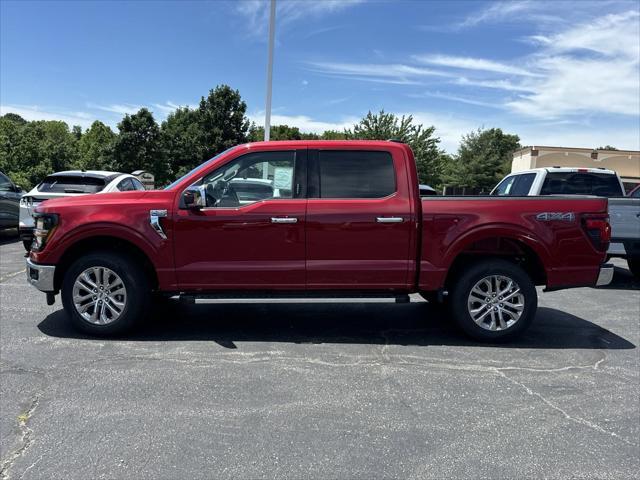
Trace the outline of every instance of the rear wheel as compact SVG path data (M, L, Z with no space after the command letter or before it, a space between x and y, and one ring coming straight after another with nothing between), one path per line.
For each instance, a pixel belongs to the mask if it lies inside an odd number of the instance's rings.
M62 288L62 303L75 327L89 334L103 336L120 334L130 329L143 318L145 312L149 307L151 294L149 282L142 268L131 258L110 252L94 252L77 259L69 268L64 276Z
M479 262L468 268L456 279L450 300L450 306L455 321L466 334L479 341L495 342L511 340L526 330L534 318L537 308L537 292L531 278L518 266L505 260L493 259Z
M633 257L628 257L627 260L628 266L630 271L634 276L635 278L640 280L640 256L635 256Z

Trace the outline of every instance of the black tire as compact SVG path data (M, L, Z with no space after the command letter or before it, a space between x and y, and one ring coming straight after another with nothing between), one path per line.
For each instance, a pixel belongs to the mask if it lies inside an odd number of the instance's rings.
M110 336L122 334L131 329L143 319L151 304L151 290L149 281L142 268L135 259L128 256L107 251L95 251L87 254L74 261L67 270L64 276L61 296L63 305L74 327L86 333L97 336ZM99 325L90 322L81 316L74 305L73 296L73 289L75 281L82 272L91 267L105 267L112 271L119 276L126 289L126 302L118 318L110 323Z
M32 240L23 240L22 242L24 247L26 251L26 252L30 252L32 244Z
M534 283L523 269L511 262L499 259L491 259L477 262L462 271L459 276L455 279L449 300L450 309L456 323L463 332L476 340L487 342L501 342L512 340L523 333L530 325L535 316L537 308L537 294ZM505 277L514 281L519 287L524 299L524 307L518 319L511 325L500 330L491 330L484 328L474 321L469 311L468 302L469 296L475 285L483 279L494 275ZM485 322L491 322L491 316L487 316ZM481 301L476 305L482 305ZM501 303L497 305L505 305Z
M636 279L640 280L640 256L635 256L633 257L628 257L627 260L628 267L630 271L634 276Z

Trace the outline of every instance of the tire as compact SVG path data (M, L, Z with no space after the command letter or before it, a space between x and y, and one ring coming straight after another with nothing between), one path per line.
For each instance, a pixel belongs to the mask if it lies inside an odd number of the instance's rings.
M149 281L142 268L132 257L107 251L97 251L82 256L70 265L63 278L62 291L62 299L63 305L74 327L83 332L96 336L109 336L121 334L131 329L142 320L151 303L151 290ZM83 317L79 310L86 310ZM120 287L120 283L124 286L124 290ZM110 286L111 292L106 293ZM78 300L79 307L75 307ZM102 284L103 290L99 288Z
M628 257L627 260L628 267L630 271L634 276L636 279L640 280L640 256L635 256L633 257Z
M23 240L22 242L24 247L26 251L26 252L30 252L32 244L32 240Z
M462 331L476 340L487 342L501 342L512 340L523 333L531 325L537 309L537 293L533 282L523 269L513 263L499 259L480 261L465 269L455 280L449 304L454 320ZM505 294L502 303L497 292L506 290L510 282L519 289L515 292L512 288ZM471 295L475 287L477 293Z

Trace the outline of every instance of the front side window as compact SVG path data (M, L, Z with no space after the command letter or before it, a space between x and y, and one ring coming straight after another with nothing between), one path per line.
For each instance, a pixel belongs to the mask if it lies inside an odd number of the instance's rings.
M14 188L13 184L8 177L1 173L0 174L0 191L5 191L5 192L14 190Z
M134 188L132 189L137 190L145 190L145 188L143 184L139 180L135 178L132 178L130 179L132 183Z
M259 152L246 154L234 160L206 176L198 184L204 187L206 202L206 207L238 207L269 199L290 199L294 197L295 151L282 151L278 152Z
M381 198L393 194L396 190L395 171L391 154L383 151L318 151L318 160L320 183L319 198Z
M498 196L505 196L510 195L511 190L514 184L516 176L511 176L502 180L494 190L491 194Z

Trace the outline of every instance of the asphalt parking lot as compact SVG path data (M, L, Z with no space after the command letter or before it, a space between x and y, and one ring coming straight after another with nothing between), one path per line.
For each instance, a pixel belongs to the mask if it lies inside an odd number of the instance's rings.
M124 478L147 479L216 478L567 478L637 478L640 467L640 383L638 346L640 339L640 286L624 268L617 268L613 284L603 289L579 289L542 294L535 324L519 342L498 346L477 345L460 336L437 309L417 299L398 305L387 301L209 302L167 311L130 338L111 340L86 338L69 328L59 300L49 308L43 295L25 284L22 243L6 232L0 235L0 424L1 478Z

